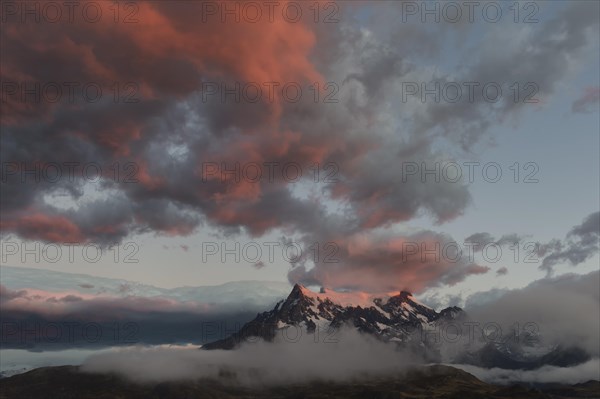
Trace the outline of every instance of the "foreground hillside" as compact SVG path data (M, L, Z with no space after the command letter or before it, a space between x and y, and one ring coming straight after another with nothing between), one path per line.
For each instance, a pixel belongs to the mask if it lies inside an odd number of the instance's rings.
M503 398L600 398L600 382L596 381L571 386L561 385L548 385L540 387L534 387L522 385L506 386L497 386L485 383L466 372L447 366L430 366L394 377L355 380L343 383L315 382L308 384L250 388L237 385L231 380L232 375L224 375L222 381L206 380L147 384L143 385L130 382L114 375L104 374L88 374L80 372L78 367L70 366L42 368L1 380L0 399L31 398L49 399L76 398L80 399L93 398L133 398L146 399L159 398L163 399L176 398L318 398L374 398L454 398L458 399Z

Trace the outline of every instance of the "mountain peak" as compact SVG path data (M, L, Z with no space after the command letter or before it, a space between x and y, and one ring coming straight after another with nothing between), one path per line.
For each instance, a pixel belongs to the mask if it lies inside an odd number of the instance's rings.
M390 295L390 300L393 299L398 300L403 302L409 300L416 301L412 293L407 291L402 290L400 292Z
M394 295L390 296L390 297L389 301L398 303L411 301L417 303L419 303L410 292L406 291L400 291L400 292Z
M288 299L296 299L302 297L310 297L312 292L302 285L297 283L293 286L293 288L289 295L288 294Z

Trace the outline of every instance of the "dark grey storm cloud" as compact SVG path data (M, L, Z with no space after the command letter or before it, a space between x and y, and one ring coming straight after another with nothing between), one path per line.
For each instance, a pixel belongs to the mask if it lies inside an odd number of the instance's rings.
M554 240L549 243L540 245L539 253L544 257L540 268L550 274L554 271L554 267L558 264L568 263L574 266L584 262L599 252L600 240L600 212L596 212L589 215L583 220L581 224L574 226L567 235L565 240Z
M487 245L490 244L494 244L500 246L509 245L515 245L521 242L524 238L515 233L503 235L498 239L494 238L490 233L484 232L480 232L471 235L465 239L465 243L472 244L474 251L479 251Z

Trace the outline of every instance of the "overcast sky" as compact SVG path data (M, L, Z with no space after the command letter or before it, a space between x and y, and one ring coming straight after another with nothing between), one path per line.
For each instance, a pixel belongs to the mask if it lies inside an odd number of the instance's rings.
M434 291L448 295L522 286L550 274L585 273L598 269L599 149L599 3L584 1L520 2L518 12L508 3L500 3L501 17L495 18L496 8L474 9L471 22L458 1L462 17L453 23L456 9L439 9L439 16L421 13L422 2L324 2L310 9L305 3L301 18L291 21L293 10L282 0L270 22L265 9L257 22L253 10L242 11L239 23L206 2L141 2L134 10L121 10L118 19L103 1L101 18L91 22L75 11L74 21L21 22L21 10L5 11L2 32L3 111L2 116L2 264L121 278L164 287L208 285L241 280L271 280L342 289L381 291L407 289L420 294ZM463 251L462 255L422 253L424 248L450 248L454 241ZM465 243L494 244L485 255L476 249L471 257ZM40 102L22 91L38 81ZM80 243L58 255L53 244ZM63 176L54 181L51 168L56 164ZM285 259L294 257L299 246L303 256L291 264ZM97 262L94 248L92 243L105 250ZM221 244L233 250L223 261ZM73 100L67 95L70 82L75 82ZM100 167L103 178L90 179ZM257 164L263 176L254 182ZM131 11L131 24L121 20ZM102 96L89 94L100 87ZM34 250L26 257L23 246Z

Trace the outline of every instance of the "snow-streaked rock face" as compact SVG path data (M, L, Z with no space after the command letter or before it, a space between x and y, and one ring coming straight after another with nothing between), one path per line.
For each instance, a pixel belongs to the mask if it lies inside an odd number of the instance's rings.
M345 293L325 290L320 293L316 293L300 285L296 284L287 298L276 305L274 309L257 315L255 319L244 326L239 332L228 338L204 346L205 349L229 349L252 337L259 337L269 341L273 339L278 331L292 326L300 327L311 333L316 331L325 332L347 325L355 328L362 333L372 334L385 341L405 341L410 332L422 327L432 325L440 321L454 319L462 313L462 309L455 307L445 309L439 313L419 302L409 292L378 294L356 293Z

